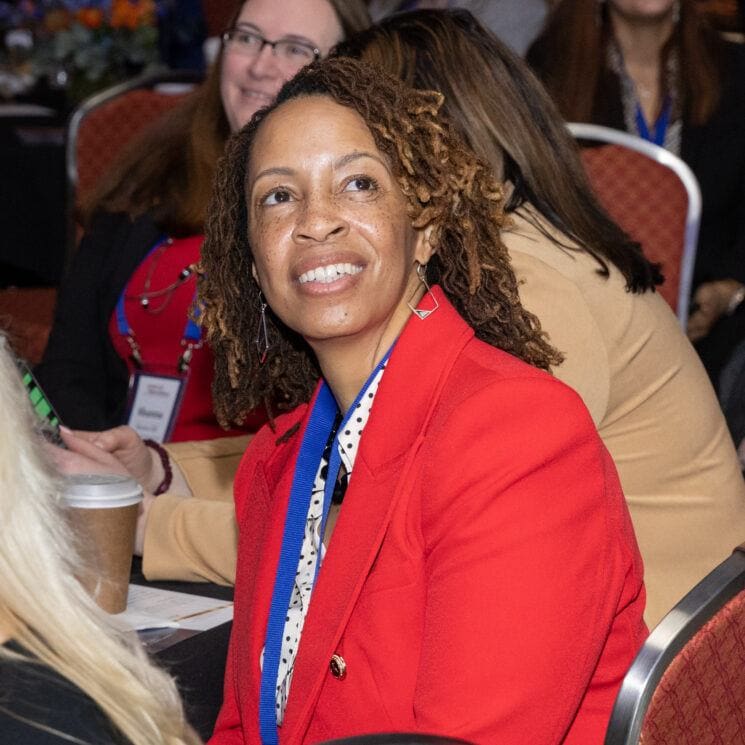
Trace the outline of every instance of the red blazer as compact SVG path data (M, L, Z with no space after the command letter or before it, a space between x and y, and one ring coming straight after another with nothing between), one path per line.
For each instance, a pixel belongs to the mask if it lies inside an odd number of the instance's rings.
M392 353L358 451L352 478L314 592L301 640L280 740L282 745L309 743L356 734L391 731L415 731L461 737L479 744L600 745L620 680L646 635L641 560L615 469L579 397L559 381L478 340L437 287L440 308L424 321L412 316ZM226 673L225 700L210 745L258 744L259 664L293 472L308 413L305 405L278 419L276 433L264 428L251 443L235 480L236 507L240 530L234 623ZM336 678L329 663L335 653L346 662L346 677ZM301 430L280 445L276 439L299 421Z

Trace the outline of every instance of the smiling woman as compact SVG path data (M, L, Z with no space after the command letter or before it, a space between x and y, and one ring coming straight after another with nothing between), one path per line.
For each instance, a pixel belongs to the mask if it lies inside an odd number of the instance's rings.
M280 13L276 0L249 0L243 4L232 26L223 36L223 53L221 63L220 89L226 116L232 131L236 131L246 124L258 109L272 102L280 86L301 67L323 56L345 35L340 18L334 6L327 0L284 0Z
M236 614L226 676L225 702L211 743L294 743L383 731L429 732L480 743L519 742L529 730L537 743L599 743L619 684L644 635L641 563L613 465L577 395L541 370L561 359L542 337L537 321L519 303L517 285L500 238L503 190L440 115L441 94L412 90L361 62L340 58L307 66L230 144L217 181L203 254L200 294L205 323L216 358L215 397L220 417L235 420L263 399L274 404L275 418L252 441L235 481L236 511L240 532L236 586Z

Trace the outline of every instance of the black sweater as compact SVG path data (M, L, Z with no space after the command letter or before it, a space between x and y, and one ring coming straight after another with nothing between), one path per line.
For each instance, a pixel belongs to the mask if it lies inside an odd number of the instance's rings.
M58 745L69 744L70 740L60 736L57 732L77 738L88 745L125 745L128 741L116 732L97 704L78 688L46 666L25 662L16 663L0 658L0 742L4 745ZM18 645L11 642L5 645L17 652L23 651Z
M140 263L163 233L147 214L133 221L123 214L102 214L95 219L90 229L84 236L70 268L60 288L53 326L43 360L35 370L36 376L66 426L78 429L101 430L121 424L124 417L129 376L126 365L114 349L108 331L109 320L119 296Z

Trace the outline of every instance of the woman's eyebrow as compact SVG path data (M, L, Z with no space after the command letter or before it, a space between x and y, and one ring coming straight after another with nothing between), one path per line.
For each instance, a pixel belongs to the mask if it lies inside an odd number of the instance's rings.
M261 171L252 179L254 183L263 177L268 176L280 175L283 176L293 176L296 172L294 168L278 166L268 168Z
M342 168L350 163L360 159L367 158L373 159L387 169L389 168L387 163L381 157L374 153L366 151L354 151L338 158L334 163L334 169ZM264 177L277 175L284 176L292 176L296 175L296 170L290 167L284 166L277 166L263 169L251 179L253 183Z
M379 163L389 171L389 165L377 154L365 151L355 151L350 153L349 153L342 156L335 161L334 166L336 169L341 168L356 160L363 158L371 158Z

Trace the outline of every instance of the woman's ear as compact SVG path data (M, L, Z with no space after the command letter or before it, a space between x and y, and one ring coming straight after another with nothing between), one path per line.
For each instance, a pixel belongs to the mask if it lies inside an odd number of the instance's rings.
M418 231L417 241L414 253L414 257L419 264L426 265L429 261L431 257L436 251L433 241L434 231L434 225L431 223Z

